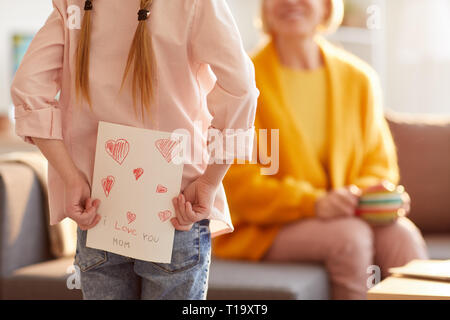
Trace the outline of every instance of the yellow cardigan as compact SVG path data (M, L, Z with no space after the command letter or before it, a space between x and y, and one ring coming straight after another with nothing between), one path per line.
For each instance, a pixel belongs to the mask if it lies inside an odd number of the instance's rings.
M253 57L256 71L256 83L261 93L255 123L256 129L279 129L279 172L272 176L260 175L261 164L233 165L224 180L224 184L235 229L233 233L221 236L215 239L213 249L216 256L224 258L259 260L271 245L281 226L308 217L313 217L316 199L332 189L354 184L362 188L376 184L385 179L397 185L399 178L396 151L391 134L383 114L380 91L375 73L368 65L352 55L338 48L321 38L316 39L323 54L327 73L329 98L328 115L328 152L327 163L325 167L309 148L302 136L302 129L295 121L290 108L283 100L283 91L280 87L280 64L274 45L271 41Z

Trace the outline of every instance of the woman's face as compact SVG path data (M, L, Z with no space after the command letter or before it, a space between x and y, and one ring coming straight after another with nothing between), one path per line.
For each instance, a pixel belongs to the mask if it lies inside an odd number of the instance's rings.
M318 26L326 20L330 13L330 8L331 4L330 0L264 0L263 13L265 17L265 22L269 33L276 35L295 36L299 36L303 37L307 36L311 36L315 34Z

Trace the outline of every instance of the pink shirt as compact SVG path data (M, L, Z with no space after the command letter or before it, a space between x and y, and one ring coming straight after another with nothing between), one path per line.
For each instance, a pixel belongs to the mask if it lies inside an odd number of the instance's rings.
M182 190L204 172L210 157L207 150L208 138L216 129L227 134L226 129L243 129L241 134L253 136L256 106L259 93L254 82L254 67L244 50L238 30L225 0L154 0L149 19L147 23L151 36L156 66L155 98L150 119L134 113L130 86L126 86L120 95L119 90L129 50L138 22L139 0L93 0L90 60L90 88L93 112L85 102L76 103L74 90L75 54L80 31L76 26L84 14L84 0L53 0L54 9L45 24L35 36L15 76L11 90L13 102L15 106L16 134L29 143L33 143L30 137L36 137L63 140L77 167L92 181L98 122L104 121L137 127L170 132L181 128L200 138L201 144L192 142L192 152L201 151L201 163L184 164ZM64 183L49 163L48 174L50 224L56 224L66 217L64 210ZM216 195L215 205L210 217L212 237L234 230L222 184ZM245 157L250 158L253 148L249 143L245 149ZM55 97L60 90L59 102Z

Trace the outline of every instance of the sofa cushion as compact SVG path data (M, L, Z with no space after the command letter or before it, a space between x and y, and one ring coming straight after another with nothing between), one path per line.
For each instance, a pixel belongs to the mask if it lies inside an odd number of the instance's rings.
M450 232L450 197L448 193L450 189L450 118L431 118L423 116L410 116L403 114L388 113L387 117L397 149L401 179L400 183L404 185L411 197L411 207L410 218L424 233L445 232Z
M288 264L272 263L261 263L226 260L212 258L209 280L208 300L224 300L231 299L235 300L246 299L262 300L269 299L286 299L299 300L326 299L330 298L328 276L323 266L315 264L297 263ZM73 258L63 258L33 265L16 270L10 278L3 279L3 291L4 299L32 299L53 300L82 299L81 291L76 289L68 289L67 284L73 263ZM429 249L431 259L450 259L450 235L441 235L437 234L424 236Z
M209 279L208 299L213 300L225 300L229 299L238 300L248 299L255 300L264 300L268 299L273 300L308 300L329 299L329 281L325 268L320 265L303 263L301 264L262 263L238 261L225 260L213 258L211 264Z
M211 265L208 295L208 299L212 300L241 299L296 299L300 300L317 299L328 299L330 287L328 281L328 276L323 266L314 264L298 263L294 264L258 263L239 261L225 260L213 258ZM425 236L425 239L431 259L450 259L450 234L430 234Z
M43 300L65 300L82 299L82 294L80 289L69 289L67 283L73 269L70 269L73 264L73 257L71 258L62 258L32 265L17 270L9 277L3 280L3 299L9 299L32 300L36 299ZM76 275L72 273L72 278Z

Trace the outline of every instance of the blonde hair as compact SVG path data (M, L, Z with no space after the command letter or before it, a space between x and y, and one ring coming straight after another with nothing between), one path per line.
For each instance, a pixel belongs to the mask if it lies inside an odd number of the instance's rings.
M133 106L136 114L136 102L139 93L141 102L141 113L143 114L144 110L150 111L150 104L153 97L152 75L153 65L153 52L148 30L146 24L146 20L139 20L138 24L130 49L120 89L122 91L126 79L131 70L133 71L132 84L132 88ZM91 10L87 9L85 12L82 23L80 36L76 53L75 89L77 98L82 97L88 102L90 108L92 108L89 86L89 58L90 44L91 22ZM140 0L140 11L149 9L152 4L153 0ZM86 3L92 6L91 1L86 1Z
M318 32L325 34L330 34L335 32L340 26L343 20L344 16L344 4L343 0L329 0L331 6L329 15L327 19L323 23L318 26ZM267 23L267 19L265 15L264 3L268 0L263 0L262 11L261 18L262 28L265 33L270 33L270 31Z
M329 0L331 5L330 13L328 18L324 23L319 26L319 32L320 32L324 34L331 34L335 32L340 26L342 23L344 16L345 11L344 10L344 4L343 0Z

